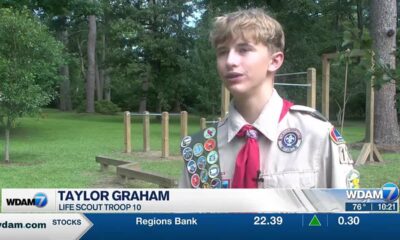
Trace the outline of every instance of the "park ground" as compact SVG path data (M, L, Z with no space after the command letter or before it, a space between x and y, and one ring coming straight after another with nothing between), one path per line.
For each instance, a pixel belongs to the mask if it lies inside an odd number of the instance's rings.
M170 117L170 152L172 156L169 160L161 159L161 128L160 121L155 118L151 119L151 155L145 155L141 153L142 147L142 120L138 117L132 118L132 142L134 154L123 154L123 118L122 114L111 116L92 114L81 114L70 112L62 112L47 108L40 116L21 119L11 133L10 157L12 162L7 164L0 160L0 188L84 188L107 187L128 187L132 188L153 187L157 186L145 182L133 181L122 183L115 173L115 169L111 168L105 171L100 171L100 165L94 161L96 155L105 155L115 158L135 161L140 163L142 169L173 177L178 179L182 169L182 162L179 156L180 126L179 117ZM384 163L370 163L356 167L361 173L361 187L380 187L385 183L390 181L398 184L400 180L400 153L390 153L383 153ZM350 146L353 159L357 159L360 150L357 143L364 138L364 126L363 122L350 121L345 124L344 136ZM189 116L189 133L193 133L199 130L199 116ZM4 144L4 129L0 129L0 156L3 156Z

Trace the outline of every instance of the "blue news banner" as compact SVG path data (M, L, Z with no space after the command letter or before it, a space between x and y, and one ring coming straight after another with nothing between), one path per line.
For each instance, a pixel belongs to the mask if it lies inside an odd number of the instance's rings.
M322 236L326 239L379 239L384 236L390 239L398 239L400 235L400 214L373 213L347 214L335 214L331 213L325 214L317 213L297 214L242 214L238 213L230 214L207 213L203 214L122 214L94 213L96 214L84 214L93 224L92 228L80 239L193 239L287 239L316 239Z

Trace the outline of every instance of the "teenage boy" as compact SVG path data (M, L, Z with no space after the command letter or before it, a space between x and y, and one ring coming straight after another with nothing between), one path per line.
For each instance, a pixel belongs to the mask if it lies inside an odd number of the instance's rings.
M210 39L216 51L219 76L233 97L227 117L215 126L210 127L195 135L185 137L181 143L181 150L185 164L184 171L179 187L194 188L339 188L356 187L353 183L358 183L359 173L353 169L353 162L343 139L335 128L320 114L316 110L304 106L294 105L290 102L281 98L274 88L274 77L284 60L284 34L280 24L260 9L249 9L235 12L216 18Z

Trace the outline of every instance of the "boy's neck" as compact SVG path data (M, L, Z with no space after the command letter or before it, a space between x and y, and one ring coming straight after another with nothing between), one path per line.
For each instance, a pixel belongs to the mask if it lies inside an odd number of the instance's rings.
M248 123L253 124L258 118L262 111L264 107L269 101L271 97L273 92L273 88L268 88L261 92L263 93L258 95L254 94L245 96L238 97L237 95L234 99L234 104L235 108L242 116Z

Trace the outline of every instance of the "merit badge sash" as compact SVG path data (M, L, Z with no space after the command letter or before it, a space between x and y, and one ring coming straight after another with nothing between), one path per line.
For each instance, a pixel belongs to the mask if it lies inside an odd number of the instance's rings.
M217 125L215 124L214 126L207 128L196 134L191 136L187 136L182 139L181 146L181 151L185 164L186 170L188 174L192 188L221 188L221 175L217 142Z

